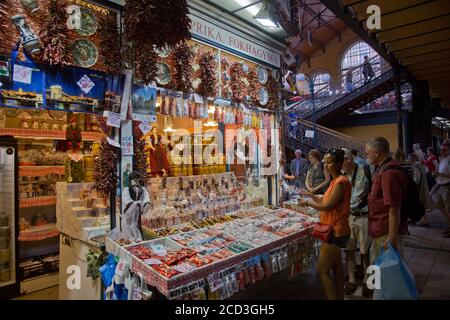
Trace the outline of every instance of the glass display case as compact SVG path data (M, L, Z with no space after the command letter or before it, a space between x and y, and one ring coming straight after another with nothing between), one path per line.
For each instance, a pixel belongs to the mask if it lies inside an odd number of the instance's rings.
M17 140L7 137L0 137L0 296L6 298L11 297L16 295L18 289L17 276L17 253L16 249L17 221L17 210L16 206L17 190Z

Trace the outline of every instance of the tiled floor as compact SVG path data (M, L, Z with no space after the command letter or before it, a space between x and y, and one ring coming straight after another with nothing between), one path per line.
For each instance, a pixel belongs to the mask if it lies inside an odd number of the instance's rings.
M421 294L421 299L450 299L450 239L443 238L442 233L447 227L444 219L437 210L427 215L431 224L430 228L414 226L410 226L410 235L404 238L404 253L407 264L415 276L417 288ZM300 276L293 281L284 280L267 290L251 298L266 300L296 300L300 299L311 300L317 300L326 298L319 280L313 268L309 272ZM58 286L50 288L17 298L27 300L58 300ZM346 299L357 300L364 299L361 294L361 286L352 297L346 297Z

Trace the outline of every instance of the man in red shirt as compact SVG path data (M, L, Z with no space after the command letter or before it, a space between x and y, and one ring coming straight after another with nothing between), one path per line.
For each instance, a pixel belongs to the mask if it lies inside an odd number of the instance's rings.
M374 262L381 252L381 247L387 249L387 243L389 239L394 246L402 253L402 235L407 234L407 218L401 216L401 206L407 195L408 177L404 171L397 169L389 169L389 167L399 167L399 163L393 160L390 156L390 148L389 143L385 138L379 137L369 142L366 146L367 159L368 163L377 167L373 180L372 188L368 197L369 221L369 234L372 238L371 262Z

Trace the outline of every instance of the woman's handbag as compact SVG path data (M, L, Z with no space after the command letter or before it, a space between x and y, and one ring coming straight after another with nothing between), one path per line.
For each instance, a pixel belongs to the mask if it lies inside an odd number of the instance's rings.
M327 243L331 243L332 240L334 235L333 226L331 225L319 223L314 226L312 234L312 237L323 241Z

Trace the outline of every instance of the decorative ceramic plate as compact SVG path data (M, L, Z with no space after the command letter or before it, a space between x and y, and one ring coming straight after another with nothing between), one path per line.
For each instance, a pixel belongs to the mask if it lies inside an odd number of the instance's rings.
M192 85L194 89L198 89L199 86L201 82L201 79L200 78L196 78L196 79L192 81Z
M73 42L72 47L72 56L74 63L82 67L88 68L96 64L98 57L98 50L94 43L89 40L85 39L78 39Z
M81 27L79 29L75 29L78 34L82 36L90 36L96 33L98 27L98 23L97 19L95 15L92 11L87 8L83 7L80 7L81 15L80 23Z
M155 52L157 53L159 57L164 58L166 58L170 55L171 51L171 50L167 45L161 48L155 48Z
M160 62L156 64L158 69L156 79L159 84L164 85L168 84L170 82L171 78L170 68L166 63Z
M246 74L249 72L249 67L246 63L242 62L241 63L241 67L243 72Z
M264 85L265 84L267 83L268 79L268 73L266 69L267 68L261 67L263 66L258 66L256 71L259 83Z
M267 89L263 87L261 87L258 92L258 100L260 104L264 106L265 105L267 104L269 99L269 95Z

